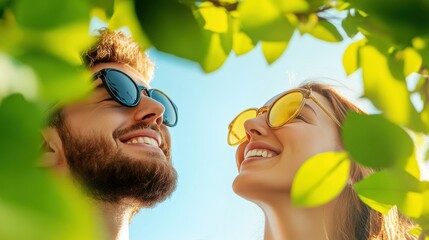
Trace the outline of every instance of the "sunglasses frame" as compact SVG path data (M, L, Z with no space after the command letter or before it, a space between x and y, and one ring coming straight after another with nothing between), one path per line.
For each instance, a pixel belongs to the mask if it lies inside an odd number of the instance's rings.
M302 110L306 99L311 99L341 128L343 126L336 117L327 110L312 93L312 89L306 89L298 88L285 92L276 98L270 105L259 108L250 108L243 111L238 114L231 122L228 127L228 132L227 141L230 146L234 146L238 145L242 143L247 139L244 137L236 143L232 144L229 140L229 135L230 137L232 127L239 117L244 113L251 110L255 111L255 118L265 113L267 113L265 116L265 120L268 125L271 128L275 130L280 128L287 124L292 119L296 118ZM303 96L302 100L300 105L292 116L284 123L279 126L274 126L270 123L269 118L272 108L279 100L285 96L295 92L300 92ZM249 118L246 120L253 119Z
M140 102L142 97L142 91L144 91L147 96L160 103L166 109L164 105L153 97L153 92L157 92L165 96L168 101L172 104L176 120L174 124L166 123L163 117L163 124L169 127L175 127L178 121L178 112L177 107L173 101L166 94L160 90L156 89L149 89L142 85L137 84L130 76L123 72L117 69L111 68L105 68L100 70L93 75L93 80L101 79L104 87L112 98L117 102L122 105L128 107L133 107L137 106ZM115 95L110 88L110 84L107 82L106 78L108 77L107 74L112 71L119 72L129 79L134 86L137 92L136 100L131 104L123 102L117 97Z

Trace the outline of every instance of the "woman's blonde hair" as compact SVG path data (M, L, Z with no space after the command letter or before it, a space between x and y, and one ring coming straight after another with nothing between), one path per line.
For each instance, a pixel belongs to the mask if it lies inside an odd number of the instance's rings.
M353 162L352 161L350 173L350 183L341 194L338 199L339 208L344 208L344 216L336 223L338 227L331 239L336 239L375 240L392 240L417 239L417 237L408 233L415 225L411 220L399 213L396 207L392 208L386 216L374 210L361 201L352 187L352 184L361 180L376 171ZM325 97L329 102L333 110L333 114L342 124L347 116L347 112L354 112L366 114L363 110L342 96L333 88L325 84L312 82L302 84L299 88L306 88L318 93ZM342 130L338 126L338 131Z

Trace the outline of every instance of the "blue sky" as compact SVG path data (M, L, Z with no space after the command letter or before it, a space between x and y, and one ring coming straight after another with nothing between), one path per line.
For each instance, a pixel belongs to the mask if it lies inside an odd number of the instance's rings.
M151 85L167 93L179 107L179 124L171 130L173 163L178 173L178 187L170 198L152 209L144 209L133 219L130 229L130 239L169 240L177 239L192 240L250 240L263 239L264 215L256 205L234 194L231 185L237 173L235 162L235 148L228 146L226 142L227 127L230 121L241 111L250 107L259 107L276 94L294 87L304 80L317 78L326 80L332 78L339 82L327 81L336 85L343 84L339 91L353 100L361 94L360 72L347 78L342 67L342 55L351 40L346 40L341 43L325 43L307 35L301 36L296 33L282 57L271 66L266 63L259 46L245 56L236 57L233 52L220 70L210 74L204 74L197 64L177 58L167 54L151 50L149 54L156 64L155 77ZM366 101L359 100L358 104L367 110L372 110Z

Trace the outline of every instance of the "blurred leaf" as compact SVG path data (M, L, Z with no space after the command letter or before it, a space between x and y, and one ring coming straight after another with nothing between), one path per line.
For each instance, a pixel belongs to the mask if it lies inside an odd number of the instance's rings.
M379 0L375 1L371 0L349 0L352 6L368 14L368 18L366 20L366 28L371 29L371 34L383 39L392 39L396 44L400 44L406 46L410 46L412 39L417 36L423 36L428 34L429 24L429 1L413 0Z
M373 209L385 215L389 214L388 213L394 205L390 204L386 204L375 201L370 198L365 197L361 195L358 195L361 200L367 205Z
M12 2L12 0L0 0L0 20L3 17L4 13L5 12L7 8L9 8Z
M345 152L327 152L312 157L304 162L296 174L293 183L291 191L293 205L310 207L322 205L330 201L339 195L345 186L349 176L350 162Z
M397 79L390 71L388 64L387 58L378 50L373 46L367 45L360 48L359 53L363 76L365 96L369 98L374 104L378 108L383 111L383 114L390 120L400 125L404 125L417 131L429 131L429 126L425 126L421 121L419 115L413 106L410 99L410 94L406 85L405 79Z
M211 38L210 42L209 49L205 58L201 65L204 71L207 72L211 72L218 69L224 62L229 54L230 51L232 47L232 46L227 49L222 48L221 35L217 33L212 33L214 34L210 34Z
M301 34L308 33L310 33L316 26L318 24L319 18L316 13L311 13L311 14L300 16L300 18L299 19L296 15L292 14L287 15L288 18L290 22L297 26L297 27Z
M89 27L88 23L79 23L71 25L65 26L61 28L50 30L52 31L46 31L40 36L42 41L41 42L42 47L50 52L50 53L60 57L68 62L73 64L78 65L82 64L82 60L81 56L83 51L89 48L94 39L89 36L88 31Z
M415 49L408 47L401 52L401 58L403 59L404 63L404 73L403 73L405 77L409 76L412 73L417 73L419 72L422 65L422 58L418 52Z
M308 3L312 1L300 0L273 0L273 4L274 3L280 8L283 13L307 13L310 8L310 3Z
M231 18L232 25L233 29L233 49L237 56L243 55L244 54L250 51L254 48L254 44L252 42L251 38L240 30L240 18L237 16Z
M177 56L198 62L202 62L207 51L210 39L206 39L203 34L203 30L199 25L195 18L191 9L175 0L160 0L156 1L134 1L136 13L141 26L146 35L157 49Z
M38 156L39 152L40 136L39 130L42 125L42 114L36 105L28 102L24 99L22 95L16 94L12 94L7 97L1 102L0 109L0 130L1 134L0 141L0 169L10 168L19 169L24 166L30 166L35 163L34 161ZM21 151L23 147L25 147L25 151ZM18 161L13 161L14 158Z
M338 42L343 40L343 38L336 28L333 24L326 20L320 20L319 18L318 24L313 28L311 32L309 32L311 35L321 40L327 41L330 42Z
M147 49L151 47L152 45L147 37L144 32L144 31L140 25L139 21L137 18L136 11L134 4L135 0L115 0L114 7L114 12L109 22L109 26L112 30L120 28L126 26L131 31L134 40L138 42L142 47L142 48Z
M349 45L345 51L343 57L343 66L345 70L347 75L350 75L360 68L359 54L359 49L360 47L365 45L366 41L366 39L362 39L362 40L357 41Z
M395 168L402 169L414 177L418 179L420 179L421 174L420 169L420 167L416 156L414 152L406 161L399 162L395 167Z
M90 5L91 3L92 8L98 8L103 10L107 18L109 18L113 15L114 11L114 0L90 0Z
M241 31L245 32L255 43L261 40L266 41L288 41L293 32L294 28L275 3L271 0L262 1L256 0L247 0L239 4L238 10L240 17Z
M22 26L28 28L41 30L54 28L78 22L89 22L90 10L87 0L65 0L61 1L53 0L47 0L35 2L31 0L17 0L13 2L14 6L14 12L18 23Z
M346 18L344 18L342 22L342 26L344 30L347 34L349 38L353 38L359 32L358 28L362 25L363 21L363 19L361 15L357 13L356 12L353 16L349 13Z
M342 133L345 147L350 154L353 160L363 165L373 168L381 168L390 167L396 165L404 166L401 163L406 162L413 154L413 142L407 133L400 127L387 120L380 115L362 115L354 113L350 113L345 121Z
M288 45L288 41L282 42L271 42L263 41L262 44L262 50L265 58L269 65L270 64L271 64L277 60L283 53L286 49Z
M228 14L225 8L221 7L217 7L212 4L214 3L208 2L204 2L199 6L199 10L202 16L205 21L204 29L217 33L224 33L228 31L229 27Z
M339 11L342 11L348 9L350 7L350 3L346 2L342 1L344 0L340 0L333 3L336 3L336 5L334 5L335 9Z
M421 235L422 231L422 230L421 226L418 226L414 228L409 231L409 233L417 237Z
M0 239L45 239L49 240L60 239L99 239L100 227L95 226L94 212L88 204L83 196L78 194L76 190L73 190L72 183L64 184L58 179L54 180L44 170L35 168L40 152L40 129L42 125L42 113L36 104L28 102L19 94L13 94L3 99L0 105L0 157L0 211Z
M234 51L238 57L239 56L242 55L250 51L254 48L254 44L253 46L252 41L246 34L242 32L236 32L238 33L234 33L233 42L233 47Z
M50 102L56 102L58 101L65 102L78 99L82 97L90 91L91 87L89 79L90 77L88 70L83 68L72 65L59 58L46 53L45 52L28 50L25 54L18 56L18 60L32 67L38 78L41 92L40 94L41 98Z
M233 46L233 35L232 20L230 14L226 15L226 21L227 31L223 33L214 33L207 30L202 30L207 39L210 39L207 51L204 54L204 59L199 62L205 72L211 72L220 68L227 58ZM197 17L198 20L198 14ZM203 18L203 16L200 17Z
M406 215L413 218L417 218L422 214L423 206L423 197L421 193L421 184L417 179L405 172L396 170L385 170L373 174L354 185L359 197L364 197L383 204L392 205L396 205L401 212Z

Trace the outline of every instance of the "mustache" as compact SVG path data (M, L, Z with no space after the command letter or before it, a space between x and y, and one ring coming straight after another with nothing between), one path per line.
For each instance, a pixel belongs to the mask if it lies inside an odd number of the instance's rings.
M159 134L161 135L162 139L164 139L164 134L161 130L160 126L159 126L156 124L155 123L151 124L140 122L129 127L121 129L116 129L112 134L115 139L119 138L119 137L128 133L134 131L142 129L151 129L155 131Z

